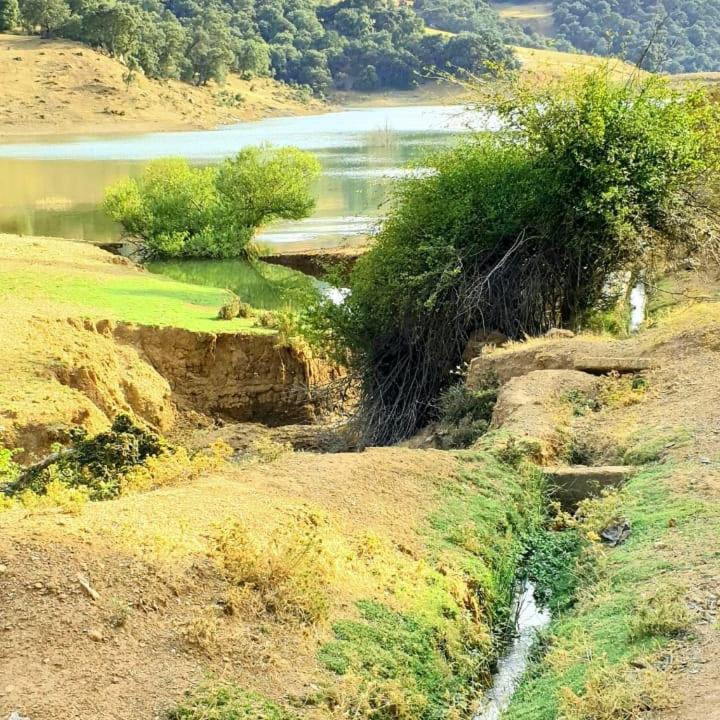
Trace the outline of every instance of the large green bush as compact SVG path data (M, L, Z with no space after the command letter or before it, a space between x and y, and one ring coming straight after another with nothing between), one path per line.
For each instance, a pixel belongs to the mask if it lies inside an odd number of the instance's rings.
M410 434L433 416L433 400L449 385L471 332L478 330L498 330L512 338L541 333L554 326L577 327L588 312L602 303L610 278L648 262L651 254L661 255L677 243L693 245L715 241L718 229L714 214L705 211L701 188L715 177L718 166L718 113L701 92L681 97L656 78L615 84L604 71L559 86L535 92L521 90L493 106L506 123L502 132L480 135L452 150L426 160L434 172L400 183L395 208L379 234L373 250L359 260L351 278L352 294L341 308L325 308L323 329L339 346L349 348L350 363L362 382L361 420L366 443L388 443Z
M137 241L144 258L192 257L197 258L230 258L251 255L253 235L260 226L278 218L299 219L307 216L315 205L310 192L311 183L320 172L320 164L314 156L294 148L276 148L262 147L247 149L216 167L191 167L185 159L175 158L156 161L150 164L139 178L124 180L108 189L105 198L105 208L111 218L121 223L127 236Z

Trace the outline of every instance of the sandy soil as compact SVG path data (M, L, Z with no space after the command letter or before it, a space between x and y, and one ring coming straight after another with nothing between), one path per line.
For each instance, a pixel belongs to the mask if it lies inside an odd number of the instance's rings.
M272 116L308 114L324 111L328 106L316 100L305 101L291 88L265 77L246 81L231 75L226 84L220 87L214 84L201 88L177 81L154 81L139 75L128 88L123 81L125 67L117 61L82 44L64 40L42 40L37 37L0 35L0 77L2 81L2 101L0 105L0 139L24 136L63 134L136 132L203 128Z
M305 630L247 614L217 618L217 636L209 647L196 647L183 640L183 628L205 616L227 595L227 585L206 553L217 523L229 516L240 517L253 529L277 526L299 507L321 508L333 538L348 553L352 543L372 532L389 542L401 558L411 556L423 545L418 530L432 508L443 479L453 477L458 462L446 453L387 449L349 455L289 455L265 466L242 468L189 485L90 505L81 517L25 515L11 511L0 516L0 718L16 710L34 720L88 717L104 720L154 718L209 672L233 679L274 699L311 695L324 676L316 660L317 644L332 633L328 626ZM331 617L351 617L357 597L384 597L382 576L376 578L355 560L351 573L340 572L332 597ZM100 597L94 601L80 588L78 573L87 578ZM302 714L313 717L312 707Z

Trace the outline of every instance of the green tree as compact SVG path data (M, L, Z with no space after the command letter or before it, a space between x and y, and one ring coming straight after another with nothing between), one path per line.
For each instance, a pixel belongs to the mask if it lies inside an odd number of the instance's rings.
M65 23L70 17L70 9L65 0L23 0L20 7L22 20L26 27L32 31L39 27L43 38L50 38L52 33Z
M7 31L16 28L20 20L20 11L19 9L18 0L0 0L0 31Z
M232 39L227 24L227 19L217 8L210 8L201 15L194 19L190 29L191 40L187 55L188 62L187 71L189 78L199 85L205 85L211 80L223 82L234 59L232 48Z
M121 224L127 236L137 241L144 256L148 258L187 257L227 258L253 255L252 238L259 227L277 218L298 219L306 216L315 205L310 190L311 182L319 172L319 162L312 156L293 148L266 148L247 149L217 167L193 168L184 159L167 159L150 163L140 178L123 181L107 190L104 205L110 217Z
M341 307L327 305L316 316L318 328L348 351L354 374L362 379L361 425L366 443L387 444L409 435L434 416L434 401L451 383L471 332L496 329L512 338L538 334L554 326L578 327L588 313L603 305L609 278L644 266L672 250L691 251L720 242L720 217L705 190L717 186L720 165L720 110L700 92L680 97L657 79L615 84L604 71L567 85L519 94L492 107L507 122L505 131L480 135L459 148L427 159L433 173L400 184L394 210L377 237L373 249L358 261L351 277L351 295Z

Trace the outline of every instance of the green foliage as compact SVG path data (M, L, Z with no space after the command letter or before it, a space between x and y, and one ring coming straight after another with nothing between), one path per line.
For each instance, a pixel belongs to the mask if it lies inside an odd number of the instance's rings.
M21 467L18 463L14 462L13 457L17 452L0 446L0 492L4 486L14 484L17 480L21 472Z
M120 495L122 475L137 466L142 464L149 458L158 456L168 451L168 447L157 435L135 425L128 416L119 414L108 431L89 438L83 429L73 430L71 447L68 452L59 454L59 458L47 468L29 474L20 485L16 482L13 488L13 495L28 490L42 495L50 483L59 481L69 488L88 489L90 499L101 500Z
M489 377L481 389L471 390L463 382L452 386L441 394L438 403L440 417L438 425L438 433L445 449L468 447L487 431L496 402L499 383L496 377Z
M42 37L48 38L70 18L71 11L69 5L63 0L23 0L20 7L23 24L32 31L39 26Z
M18 0L0 0L0 32L4 32L15 29L20 22L20 12Z
M531 536L528 541L529 552L525 565L526 576L535 584L537 600L550 609L555 614L567 610L575 601L577 593L583 582L581 570L579 563L584 543L582 536L576 530L554 531L542 529Z
M258 227L279 218L298 219L306 216L314 205L309 185L319 172L319 162L312 156L293 148L276 148L263 147L246 149L216 167L196 168L179 158L155 161L147 167L140 178L122 181L106 190L105 208L110 217L122 224L126 235L137 241L145 258L229 258L253 255L251 242Z
M312 0L250 0L240 3L224 0L201 4L193 2L137 3L132 0L72 0L20 0L25 25L32 30L39 26L46 37L52 31L100 48L129 65L134 62L147 76L180 78L203 86L211 81L222 82L232 69L246 77L271 74L281 80L322 95L332 88L372 90L382 88L408 89L420 83L429 66L452 71L460 69L478 74L516 65L512 52L505 44L509 29L483 1L483 9L462 27L462 36L426 35L422 18L410 5L389 0L344 0L338 3L318 4Z
M682 72L715 71L720 65L720 44L716 30L720 22L720 7L712 0L684 0L680 3L651 0L625 0L621 2L597 2L593 0L554 0L554 21L556 37L564 49L577 48L586 52L602 55L622 56L634 63L642 62L642 68L652 71Z
M178 705L165 713L166 720L294 720L295 716L258 694L244 690L230 682L206 682L194 691L187 694L186 698Z
M449 384L472 332L490 328L513 338L542 333L552 327L576 326L602 302L609 279L673 245L697 246L699 236L710 244L718 238L717 216L694 204L690 191L718 174L718 109L700 92L681 98L656 78L616 84L606 71L550 88L519 92L493 106L507 124L505 131L480 135L456 149L425 159L434 172L402 181L397 188L394 210L377 236L373 249L357 262L351 278L352 293L341 307L324 309L337 342L349 348L355 372L363 378L362 419L367 443L388 443L410 434L430 418L432 402Z

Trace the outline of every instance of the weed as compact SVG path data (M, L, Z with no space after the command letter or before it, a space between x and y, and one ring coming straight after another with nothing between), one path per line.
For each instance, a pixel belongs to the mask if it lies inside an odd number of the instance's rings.
M610 379L604 384L599 394L599 401L605 406L612 408L618 408L627 407L641 403L645 400L648 386L646 379L641 376L619 376Z
M55 510L74 515L81 513L89 497L89 492L86 488L70 486L57 477L58 473L50 469L50 479L47 483L42 494L29 490L22 491L17 497L17 502L19 506L32 512L42 512Z
M267 436L263 436L256 439L252 442L243 458L246 462L264 464L276 461L283 456L294 451L290 443L281 443L274 440Z
M126 603L116 598L111 599L107 620L109 625L114 628L118 628L125 627L131 612L131 607Z
M527 576L536 585L536 598L555 613L568 609L574 601L583 578L580 562L585 542L578 530L570 529L560 532L542 529L531 536L528 543L530 549L525 565Z
M574 416L584 416L588 411L597 412L602 408L602 404L599 399L579 389L571 389L563 394L561 399L571 405Z
M614 489L605 489L599 497L586 498L579 503L575 515L579 527L590 539L597 539L602 531L613 525L620 523L624 518L624 511L625 497L622 492Z
M319 517L310 512L301 510L288 523L275 529L266 542L260 543L252 538L246 526L239 520L230 520L221 528L216 540L214 554L229 582L238 587L251 589L260 600L264 610L282 619L292 619L305 624L315 623L328 617L330 585L333 575L333 565L322 536Z
M219 624L217 612L214 608L205 608L201 613L181 626L180 633L183 640L189 646L200 649L206 652L211 651L215 644L217 639Z
M148 458L144 464L136 466L123 475L120 480L120 493L124 494L190 482L207 473L221 469L235 451L226 444L220 441L214 444L207 453L199 453L192 455L183 447L177 448L174 452Z
M648 711L662 709L667 706L668 700L665 680L660 672L652 669L638 670L600 662L589 671L582 694L577 694L568 688L564 688L561 697L560 705L562 717L568 720L637 720Z
M188 694L182 703L165 713L166 720L296 720L295 716L258 694L247 691L231 683L208 681L192 692Z
M630 623L630 637L635 640L656 636L673 636L687 630L691 626L693 617L684 600L685 590L682 586L666 585L653 590L636 601L633 614Z
M440 397L438 403L440 415L438 431L444 449L468 447L487 431L497 399L499 383L496 375L492 374L482 380L479 389L472 390L462 383L451 386Z

